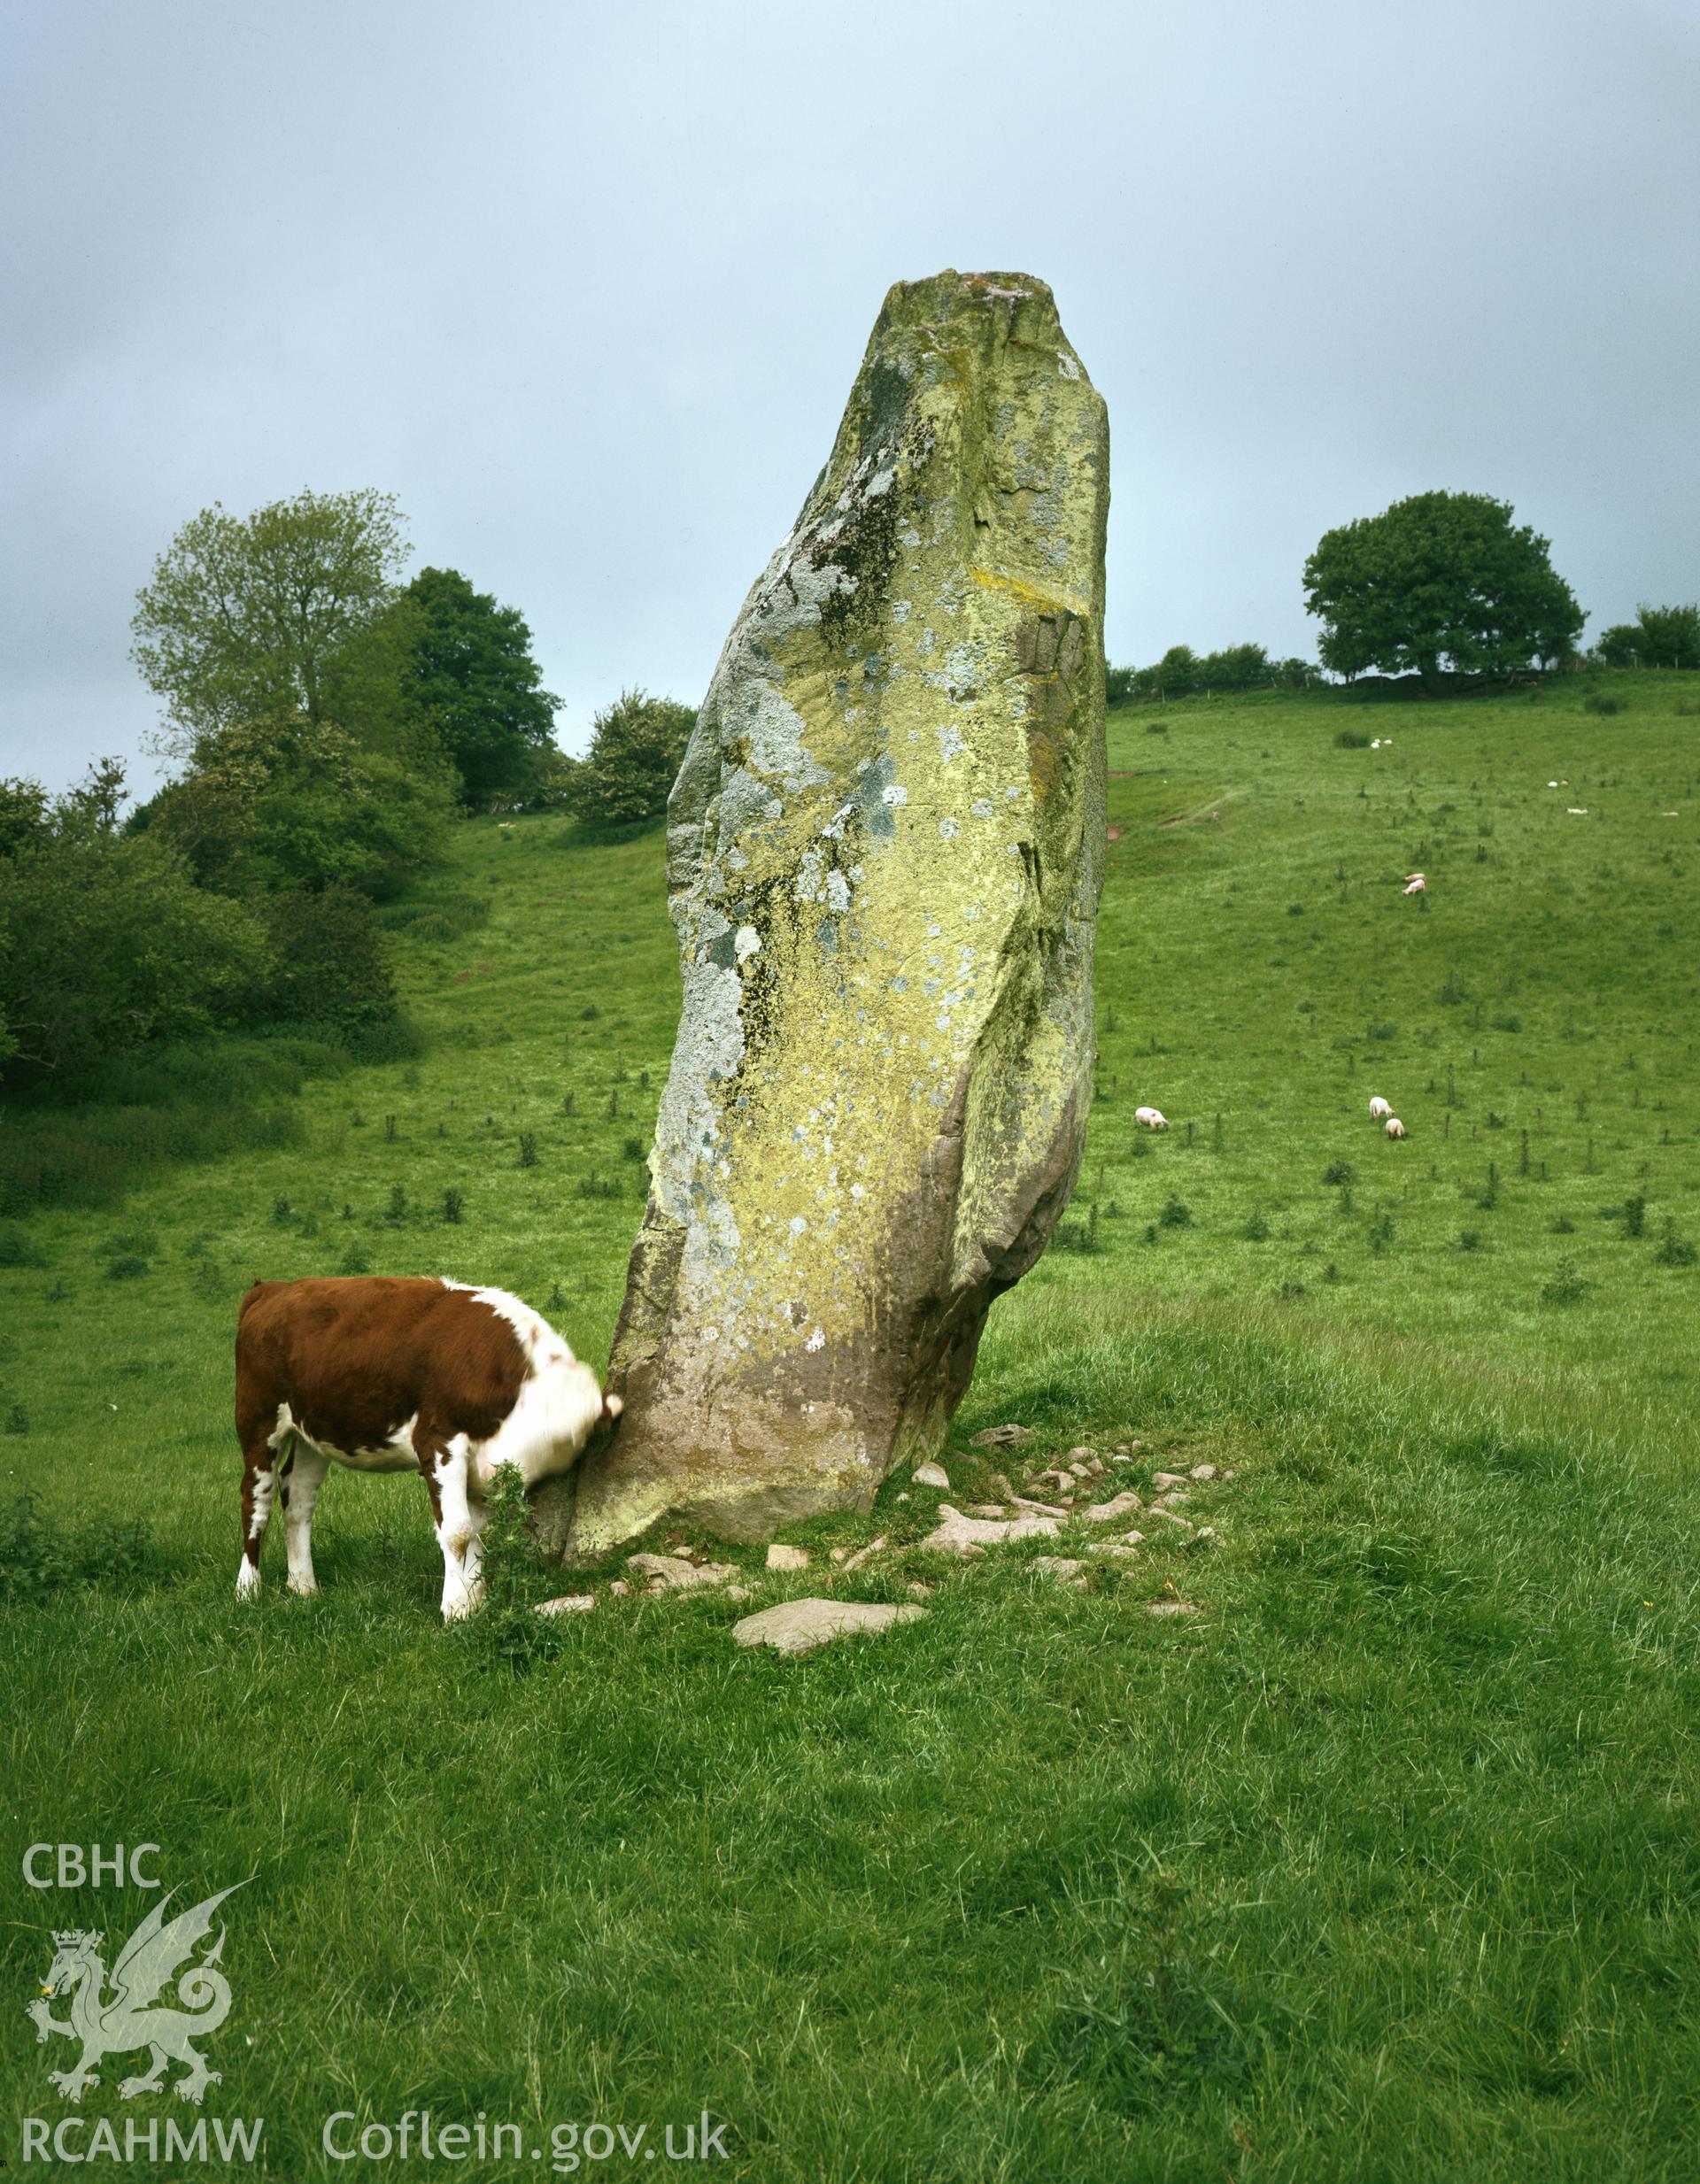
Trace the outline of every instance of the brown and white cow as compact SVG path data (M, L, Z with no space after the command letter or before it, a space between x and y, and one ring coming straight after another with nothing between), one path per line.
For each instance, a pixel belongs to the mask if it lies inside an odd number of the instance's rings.
M244 1460L242 1495L243 1553L236 1587L239 1599L259 1591L260 1555L275 1486L284 1511L290 1590L304 1595L315 1592L310 1532L316 1496L332 1462L370 1472L417 1469L425 1478L444 1567L442 1612L446 1620L468 1616L482 1600L479 1535L488 1519L486 1490L501 1464L514 1464L527 1486L571 1467L596 1428L622 1408L544 1319L511 1293L436 1278L371 1277L259 1282L246 1293L237 1314L236 1423Z

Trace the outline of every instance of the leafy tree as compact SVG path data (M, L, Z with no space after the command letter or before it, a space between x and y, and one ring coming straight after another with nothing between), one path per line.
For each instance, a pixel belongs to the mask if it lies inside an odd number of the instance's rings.
M42 807L40 822L0 861L0 1014L15 1073L39 1079L153 1038L195 1037L243 1017L272 967L264 928L246 906L198 890L183 860L151 835L126 835L114 824L122 776L110 760L78 790Z
M1372 666L1399 673L1414 668L1432 687L1448 661L1456 671L1495 674L1569 655L1586 617L1549 560L1549 541L1513 523L1511 505L1483 495L1440 491L1411 496L1374 516L1326 532L1304 567L1306 604L1325 623L1319 650L1325 665L1349 677Z
M1642 660L1649 666L1671 668L1700 668L1700 606L1691 604L1656 608L1642 604L1638 609L1637 621Z
M522 800L553 750L553 717L560 701L542 687L541 670L532 655L529 628L517 609L499 606L492 594L476 592L467 577L452 569L424 568L415 576L402 597L415 610L408 629L402 683L407 700L458 771L465 801L481 808L496 800Z
M378 900L394 893L409 876L439 856L454 797L448 768L373 749L340 727L292 718L267 722L243 722L201 737L184 776L161 791L147 810L148 832L181 853L199 882L220 891L345 886Z
M697 716L692 709L671 700L650 698L640 690L632 690L595 715L591 749L572 776L569 791L572 809L578 816L601 824L624 824L652 819L663 814Z
M1643 632L1638 624L1613 625L1602 631L1594 647L1595 656L1605 665L1622 668L1636 668L1642 665L1645 640Z
M278 1022L328 1030L339 1038L359 1045L396 1021L396 994L387 946L366 898L343 884L334 884L315 894L292 890L261 899L258 908L271 941L274 968L260 999L264 1015Z
M236 519L217 503L182 526L137 597L132 655L150 687L163 699L181 747L237 723L299 716L315 727L327 718L336 662L390 606L407 549L393 496L363 490L338 494L302 493Z

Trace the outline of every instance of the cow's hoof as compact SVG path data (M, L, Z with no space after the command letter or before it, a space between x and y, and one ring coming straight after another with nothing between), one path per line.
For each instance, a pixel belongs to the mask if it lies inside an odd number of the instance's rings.
M236 1597L240 1601L257 1597L260 1588L260 1579L259 1570L245 1563L239 1571L236 1587Z
M312 1598L317 1595L319 1589L316 1582L298 1583L291 1578L288 1583L288 1591L293 1595L299 1598Z

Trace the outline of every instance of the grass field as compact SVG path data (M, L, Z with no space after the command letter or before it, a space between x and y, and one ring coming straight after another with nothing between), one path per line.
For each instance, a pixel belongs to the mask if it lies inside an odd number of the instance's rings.
M787 1661L735 1650L724 1597L605 1599L515 1665L480 1631L437 1627L440 1567L416 1483L335 1477L320 1507L317 1600L285 1598L274 1540L262 1601L238 1613L229 1345L236 1298L256 1274L443 1270L518 1289L599 1362L613 1331L677 998L657 836L589 847L555 820L466 826L442 884L396 935L419 1057L305 1084L299 1141L159 1169L116 1209L42 1213L0 1242L0 1497L28 1486L71 1567L0 1587L6 1840L0 1871L0 2154L19 2163L23 2119L66 2111L27 2016L57 1927L102 1927L112 1955L152 1899L133 1889L35 1894L19 1871L27 1844L151 1841L184 1902L254 1876L224 1910L233 2012L209 2043L209 2114L267 2118L259 2172L282 2178L626 2172L627 2154L556 2126L626 2126L724 2123L728 2158L694 2164L751 2179L1688 2179L1700 2123L1700 1869L1694 1846L1700 1524L1700 1094L1693 1062L1700 974L1700 677L1615 675L1428 707L1272 694L1112 716L1111 850L1099 943L1101 1087L1081 1186L1057 1247L997 1309L946 1461L962 1501L990 1483L970 1435L1015 1417L1052 1453L1140 1438L1138 1465L1234 1470L1199 1493L1216 1545L1149 1544L1076 1593L1042 1578L1022 1550L947 1566L914 1547L939 1497L893 1478L873 1520L823 1519L790 1535L818 1549L885 1530L902 1550L834 1588L869 1600L932 1583L927 1617L877 1642ZM339 2162L320 2142L332 2111L392 2126L414 2109L520 2127L518 2157ZM139 2057L112 2056L80 2113L143 2120L167 2104L115 2097ZM1390 1098L1411 1134L1392 1145L1366 1119L1372 1093ZM762 1579L761 1598L820 1588L820 1576ZM1133 1131L1140 1101L1169 1115L1166 1137ZM0 1567L51 1559L13 1534ZM143 1516L146 1541L87 1530Z

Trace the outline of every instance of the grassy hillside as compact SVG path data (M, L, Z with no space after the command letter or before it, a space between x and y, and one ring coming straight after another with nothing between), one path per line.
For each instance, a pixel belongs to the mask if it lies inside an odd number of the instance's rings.
M442 900L490 898L487 922L423 909L397 937L422 1055L304 1086L300 1140L161 1172L117 1215L43 1215L0 1253L0 1493L31 1486L71 1569L14 1536L0 1618L8 1817L0 1889L4 1993L34 1993L50 1925L128 1933L149 1898L23 1887L27 1843L152 1840L186 1899L256 1876L228 1909L232 2018L209 2046L217 2112L267 2118L263 2174L353 2174L319 2149L323 2116L513 2119L544 2155L468 2173L552 2173L552 2125L727 2119L728 2172L753 2177L1678 2177L1692 2168L1696 1599L1700 1145L1694 1066L1700 677L1602 677L1627 709L1587 714L1580 683L1494 703L1361 707L1288 696L1124 710L1111 720L1113 838L1099 954L1101 1094L1064 1244L998 1310L947 1462L962 1501L990 1482L967 1437L1005 1416L1037 1428L1040 1455L1140 1438L1134 1478L1209 1460L1237 1476L1200 1491L1217 1545L1151 1544L1072 1593L1012 1554L945 1568L910 1549L838 1587L869 1600L932 1583L927 1618L879 1643L791 1662L735 1654L722 1597L613 1600L560 1631L528 1674L433 1621L439 1567L416 1483L335 1477L320 1508L317 1601L285 1599L274 1540L265 1599L238 1614L228 1343L236 1299L254 1274L441 1269L519 1289L599 1361L616 1311L678 992L656 837L592 849L549 820L465 828ZM20 2005L0 2012L7 2118L63 2113ZM924 1531L937 1497L892 1480L874 1522L902 1543ZM140 2058L112 2057L88 2115L160 2111L113 2093ZM1365 1119L1372 1092L1393 1099L1411 1135L1393 1146ZM797 1529L817 1549L873 1531L848 1518ZM1171 1116L1166 1138L1134 1132L1141 1100ZM147 1542L88 1529L141 1515Z

